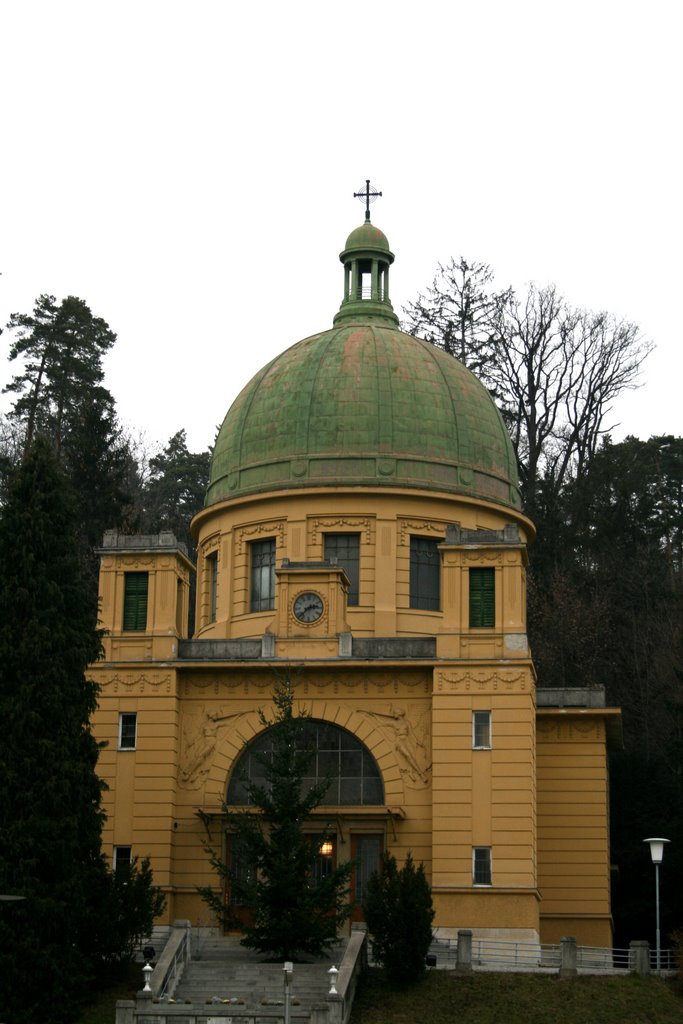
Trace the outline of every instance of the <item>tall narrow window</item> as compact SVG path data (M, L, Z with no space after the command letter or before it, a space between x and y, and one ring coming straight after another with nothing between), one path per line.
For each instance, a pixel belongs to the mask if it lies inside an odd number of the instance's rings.
M119 713L119 723L118 750L132 750L136 749L137 718L137 713L133 712Z
M184 621L184 617L183 613L184 609L183 604L183 584L181 579L177 577L176 586L176 628L179 636L185 636Z
M147 626L148 580L148 572L126 572L124 578L124 594L123 631L144 631Z
M495 623L495 568L470 568L469 573L470 627L475 628L493 627Z
M491 847L473 847L473 885L492 885L491 851Z
M440 555L438 547L442 540L418 536L410 536L410 607L418 609L439 610L440 606Z
M490 749L491 745L491 713L488 711L474 711L472 717L473 747L476 749Z
M333 534L332 533L324 535L324 557L326 561L333 561L345 571L350 583L347 602L349 606L357 606L359 602L359 571L360 535L352 533Z
M251 586L250 611L259 611L270 610L274 608L275 579L275 538L251 543Z
M215 622L217 614L217 593L218 571L218 556L217 552L213 552L206 557L206 565L208 576L209 598L209 622Z

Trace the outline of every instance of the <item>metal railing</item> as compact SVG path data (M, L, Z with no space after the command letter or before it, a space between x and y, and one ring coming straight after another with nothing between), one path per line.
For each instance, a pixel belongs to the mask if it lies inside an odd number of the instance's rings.
M174 923L167 943L151 976L150 983L153 997L159 998L173 996L191 954L191 930L189 921L178 922Z
M494 965L531 971L541 969L558 970L560 966L560 945L487 939L472 939L472 965L478 967Z
M647 948L647 943L634 942L630 948L616 948L580 946L568 938L558 945L499 940L486 938L471 938L471 965L458 954L457 965L479 970L557 971L568 969L572 973L598 974L603 973L618 974L630 971L644 973L657 971L656 952ZM671 972L680 968L680 956L676 950L660 950L660 971ZM646 947L644 960L638 955L641 951L636 947Z
M630 949L607 948L584 946L577 946L577 970L594 973L604 971L613 972L617 970L626 970L633 969L633 955Z
M659 956L659 970L668 972L680 970L681 964L680 954L677 950L669 949L661 949ZM658 970L656 949L650 949L650 968L653 973Z

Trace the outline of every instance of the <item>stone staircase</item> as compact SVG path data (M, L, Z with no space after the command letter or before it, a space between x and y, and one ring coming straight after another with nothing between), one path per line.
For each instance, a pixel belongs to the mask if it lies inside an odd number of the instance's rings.
M273 1005L284 1000L284 986L283 963L266 963L263 956L240 945L239 937L228 936L218 937L214 936L195 942L192 959L186 967L175 994L177 1001L190 1000L195 1006L204 1005L214 997L220 1000L238 1000L249 1009L265 1005ZM295 964L290 990L293 1010L310 1012L312 1006L325 1000L330 987L330 980L327 972L332 965L339 967L346 941L342 940L325 959Z

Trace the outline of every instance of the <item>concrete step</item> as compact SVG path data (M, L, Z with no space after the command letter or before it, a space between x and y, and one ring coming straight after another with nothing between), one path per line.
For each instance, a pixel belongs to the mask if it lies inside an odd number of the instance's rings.
M214 997L242 999L249 1006L257 1006L266 1001L282 1000L284 996L284 977L282 963L266 963L261 955L240 945L239 938L229 937L209 937L193 944L193 959L187 966L176 992L176 998L202 1004ZM339 966L346 942L340 942L328 956L312 963L295 963L290 991L293 1005L306 1009L324 999L330 989L328 971L331 965Z

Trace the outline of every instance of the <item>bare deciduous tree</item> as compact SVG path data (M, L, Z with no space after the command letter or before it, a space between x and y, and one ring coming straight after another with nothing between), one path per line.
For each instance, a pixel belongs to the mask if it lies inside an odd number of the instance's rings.
M498 310L511 296L511 289L501 292L488 291L494 275L490 267L482 263L470 263L461 256L458 262L453 259L445 266L439 265L431 286L404 310L407 317L405 329L441 348L461 361L492 389L495 383L487 377L493 351L492 327Z
M614 425L605 422L615 399L626 389L635 387L642 362L653 346L641 338L637 326L606 313L572 309L553 285L540 288L532 284L522 299L510 289L500 292L489 290L494 275L486 264L471 264L463 259L440 268L431 287L406 308L406 328L460 359L482 380L497 401L509 427L518 460L520 479L527 509L533 512L541 480L549 493L557 495L570 475L581 476L603 437Z

